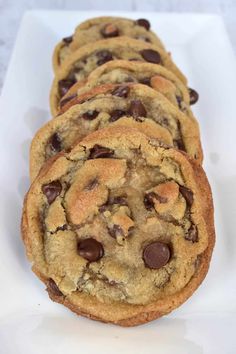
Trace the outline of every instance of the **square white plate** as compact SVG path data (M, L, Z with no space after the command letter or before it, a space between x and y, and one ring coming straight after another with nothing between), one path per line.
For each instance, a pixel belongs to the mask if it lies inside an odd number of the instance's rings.
M20 28L1 97L0 115L1 119L0 138L0 188L1 192L0 215L0 285L0 354L32 354L99 353L149 354L153 353L198 354L236 353L236 209L235 197L236 193L236 74L235 59L221 18L213 15L140 13L120 13L119 15L134 18L146 17L151 21L153 30L157 32L171 51L175 60L189 79L190 86L195 88L200 94L200 101L193 109L200 122L205 158L204 165L211 183L214 197L217 240L210 270L204 283L184 305L166 317L146 325L127 329L95 322L76 316L62 306L49 300L43 286L32 273L25 256L20 236L20 221L23 196L29 186L28 169L28 153L30 141L34 133L49 117L48 95L53 76L51 62L53 48L60 38L70 34L78 23L101 13L86 12L32 11L25 15ZM109 11L109 15L118 15Z

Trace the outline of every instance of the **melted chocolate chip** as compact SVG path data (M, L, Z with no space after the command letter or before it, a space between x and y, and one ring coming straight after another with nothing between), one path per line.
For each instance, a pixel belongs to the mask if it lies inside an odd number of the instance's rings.
M166 265L168 262L170 258L170 250L168 245L164 243L156 241L149 244L144 248L143 253L143 259L146 266L147 267L153 269L158 269Z
M187 205L191 207L193 202L193 192L189 189L183 186L179 186L180 193L182 194L186 201Z
M42 186L42 191L43 193L47 198L48 203L51 204L61 192L62 188L61 182L57 180L50 183Z
M123 230L120 226L115 224L116 225L114 225L110 228L108 228L109 233L111 236L111 237L115 238L119 235L123 236L124 234Z
M91 121L92 120L93 120L98 116L99 112L95 110L90 110L86 112L82 115L82 117L83 119Z
M178 149L183 151L187 151L186 150L182 137L182 136L179 138L174 140L174 145L177 146ZM181 130L180 124L178 122L178 129Z
M73 38L72 34L71 36L70 36L63 38L63 42L67 44L70 44L72 42Z
M176 96L177 104L178 102L178 106L181 110L182 107L181 105L182 103L182 98L180 96Z
M139 117L146 117L147 113L145 108L141 101L141 100L136 99L138 100L132 100L130 104L130 106L128 112L135 120L139 120Z
M117 120L126 114L126 112L121 110L112 110L114 111L110 112L110 115L109 122L113 122Z
M118 27L113 24L107 24L102 28L101 33L104 38L108 38L115 37L119 36L119 31Z
M56 296L63 296L63 294L58 287L55 282L52 278L49 278L49 279L47 283L47 289L51 292Z
M62 150L61 141L60 137L58 133L54 133L50 138L48 142L52 151L54 152L58 152Z
M101 146L97 144L92 148L91 147L90 152L89 159L104 158L108 158L113 156L114 152L114 151L106 147Z
M141 82L139 83L149 86L151 86L151 81L150 77L146 77L148 78L144 78L138 81Z
M76 97L77 97L77 96L76 92L75 94L70 95L66 97L60 101L60 106L61 108L67 103Z
M118 196L110 198L108 202L110 204L108 205L118 204L123 206L127 206L127 198L126 200L127 196L125 195L123 196Z
M58 89L59 91L60 97L63 97L74 84L76 81L76 79L74 78L72 79L64 79L59 81L58 84Z
M99 66L109 61L113 60L113 57L111 52L107 50L102 50L96 53L96 54L98 58L97 65L99 65Z
M88 190L92 190L98 185L98 181L96 178L92 180L86 185L85 189Z
M190 105L191 105L195 104L198 100L199 98L199 94L194 89L190 88L188 88L190 96Z
M140 52L140 53L145 61L157 64L160 64L161 62L161 57L159 53L158 52L151 49L145 49Z
M146 209L150 211L154 206L154 202L153 200L155 197L156 196L154 192L150 192L150 193L145 194L144 199L144 204Z
M124 97L125 99L128 95L130 91L130 87L125 85L121 85L123 86L119 86L116 88L111 92L113 96Z
M99 259L103 257L104 253L104 250L102 244L93 238L89 238L82 240L78 245L78 251L79 255L90 262L98 261Z
M189 241L192 241L193 243L198 242L198 230L196 226L197 225L192 224L188 231L189 232L185 235L185 239Z
M142 19L138 19L136 22L138 25L143 27L147 30L151 29L150 28L150 22L148 20L141 18Z

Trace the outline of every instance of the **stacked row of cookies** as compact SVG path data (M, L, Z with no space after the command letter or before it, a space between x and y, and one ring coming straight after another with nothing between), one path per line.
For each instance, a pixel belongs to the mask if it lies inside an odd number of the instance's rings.
M33 262L33 271L46 285L50 297L78 313L94 319L128 326L146 322L168 313L186 300L201 283L207 272L214 243L213 207L210 187L202 167L202 152L198 124L189 106L198 100L197 92L188 88L186 78L172 60L161 41L150 29L150 24L146 19L132 20L120 18L104 17L86 21L77 27L73 36L65 38L56 46L53 56L54 76L50 97L51 110L53 118L38 131L32 141L30 156L30 174L32 183L24 203L22 222L22 233L28 257Z

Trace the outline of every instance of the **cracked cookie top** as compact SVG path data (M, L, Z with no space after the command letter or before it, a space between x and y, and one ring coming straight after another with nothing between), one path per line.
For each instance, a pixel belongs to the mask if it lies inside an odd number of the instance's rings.
M153 44L164 49L164 46L160 39L150 29L151 26L148 20L142 19L133 20L119 17L99 17L90 19L82 23L76 28L75 33L71 36L65 37L57 46L54 51L53 63L55 72L58 71L63 62L72 52L89 43L92 43L102 39L106 39L125 36L149 43Z
M201 262L201 256L208 247L209 236L206 223L205 204L197 183L204 184L205 194L210 197L210 190L204 179L196 175L194 168L185 154L172 148L163 147L154 139L149 139L137 130L121 127L110 127L93 133L88 136L67 153L60 153L46 163L29 190L25 202L23 218L23 235L28 255L36 272L50 281L51 290L77 304L87 299L88 305L100 303L108 304L121 303L132 305L143 305L178 294L191 282Z
M97 130L111 124L116 125L124 125L128 127L133 127L144 132L150 137L157 138L165 144L174 146L185 151L191 156L201 162L202 157L198 126L196 120L185 115L176 108L164 97L159 93L152 89L146 86L138 84L114 85L108 84L94 88L90 91L78 97L77 96L63 104L62 108L65 113L51 120L43 127L39 131L34 138L31 145L30 162L30 168L32 181L35 178L45 160L61 151L70 149L73 144L81 139L92 131Z

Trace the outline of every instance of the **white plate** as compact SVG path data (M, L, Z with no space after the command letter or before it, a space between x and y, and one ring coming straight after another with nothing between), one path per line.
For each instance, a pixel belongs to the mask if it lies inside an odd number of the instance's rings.
M236 123L236 74L235 59L221 19L217 16L189 14L123 13L119 15L136 18L145 17L151 20L153 30L158 33L172 53L174 58L189 79L190 85L200 93L200 101L193 109L200 122L205 158L204 165L211 183L214 195L217 241L210 270L204 283L186 303L167 317L142 326L127 329L95 322L76 316L62 306L49 300L43 286L32 273L25 256L20 236L20 223L22 200L29 185L28 172L28 152L30 140L35 132L49 117L48 95L52 78L51 58L53 47L61 37L71 34L76 24L100 13L88 12L33 11L26 14L20 28L1 97L0 117L1 121L0 136L0 164L1 168L0 181L1 196L0 211L0 264L0 354L25 354L106 353L148 354L152 353L199 354L222 353L227 354L236 352L236 283L235 279L236 269L236 145L235 141ZM118 14L109 12L112 16Z

